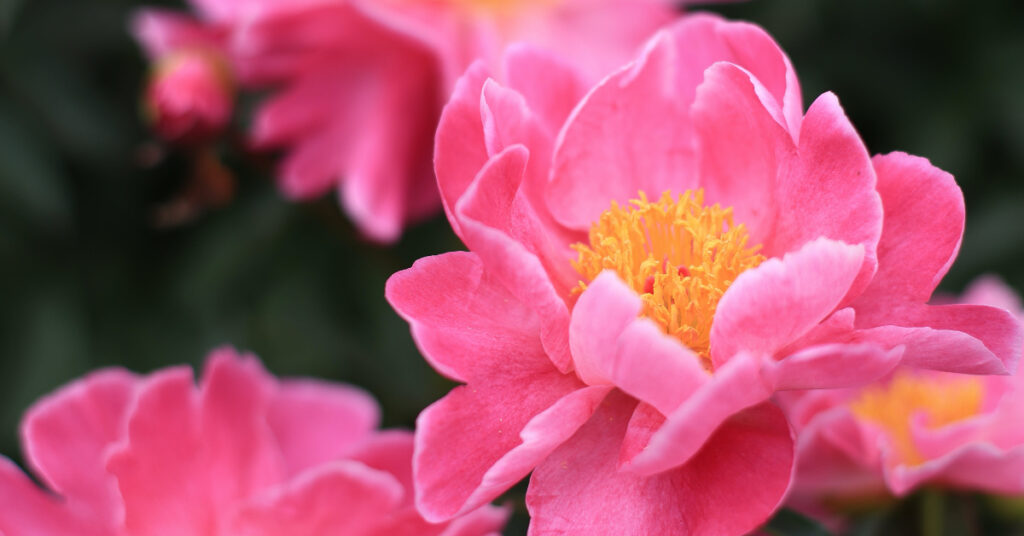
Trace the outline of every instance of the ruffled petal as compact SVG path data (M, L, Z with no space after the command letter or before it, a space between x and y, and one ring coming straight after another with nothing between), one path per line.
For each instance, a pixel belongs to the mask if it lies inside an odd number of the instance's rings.
M535 362L546 355L539 339L540 324L533 312L516 298L487 271L476 254L467 252L453 252L418 260L411 268L394 274L387 282L386 297L397 312L410 322L413 335L423 355L439 373L459 381L467 381L484 375L500 362Z
M860 386L883 377L899 364L903 353L903 348L899 347L889 350L874 344L831 343L808 347L766 366L765 376L772 382L777 390L800 389L830 389Z
M115 527L123 514L116 484L103 467L109 449L124 435L129 407L135 394L138 380L132 373L118 369L110 369L94 373L63 388L33 405L26 413L22 426L22 437L27 459L44 484L63 498L68 508L82 512L98 526Z
M317 536L327 534L363 536L372 534L390 516L400 503L404 493L401 484L387 472L374 469L356 461L342 460L324 464L301 475L287 484L248 501L234 517L231 533L252 536Z
M539 372L510 362L491 381L459 387L425 410L418 418L414 470L418 509L428 521L444 521L469 511L493 499L524 477L545 457L589 418L611 387L584 387L574 376L548 371Z
M721 298L716 310L711 333L711 347L713 363L718 367L737 353L743 351L770 356L807 333L833 312L847 292L861 268L864 257L864 248L859 245L850 245L823 238L808 243L798 251L788 254L781 259L769 259L757 267L740 274Z
M380 417L378 406L371 396L360 389L312 380L288 380L283 382L278 390L274 393L268 406L266 418L286 465L287 474L293 476L315 466L347 456L353 449L369 438L378 425Z
M766 520L779 504L788 485L793 458L793 445L785 418L774 405L761 405L736 415L715 432L690 462L680 467L648 476L617 471L619 444L636 403L630 398L619 395L608 398L591 420L534 471L527 494L527 503L531 516L530 534L594 535L599 534L740 534L752 529Z

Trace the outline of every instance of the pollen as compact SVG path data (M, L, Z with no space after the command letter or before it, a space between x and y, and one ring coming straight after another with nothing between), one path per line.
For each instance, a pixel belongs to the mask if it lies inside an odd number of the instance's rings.
M978 414L981 410L984 393L984 386L980 378L950 374L928 375L900 372L886 384L867 387L850 406L854 414L863 419L875 423L887 433L897 454L903 462L909 465L919 465L926 460L915 444L911 431L911 419L922 412L926 417L926 425L930 428L936 428L951 424Z
M614 202L590 228L588 244L577 243L573 247L579 256L572 264L582 278L572 293L578 296L598 274L607 269L615 271L642 299L644 306L641 314L655 321L665 333L677 338L699 355L705 368L711 371L710 348L710 329L719 300L739 274L760 264L765 258L757 252L761 247L748 245L749 237L745 227L734 223L732 207L724 208L718 205L704 206L704 191L699 189L675 197L667 191L654 203L642 192L625 207Z

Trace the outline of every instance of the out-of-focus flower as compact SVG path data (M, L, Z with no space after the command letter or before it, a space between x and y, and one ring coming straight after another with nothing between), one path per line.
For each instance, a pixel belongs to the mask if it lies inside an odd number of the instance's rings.
M818 392L794 393L786 403L794 425L800 428L797 471L790 501L796 506L819 512L829 507L852 508L860 502L904 495L924 485L930 485L1006 494L1024 494L1024 381L1021 371L1013 376L971 376L901 367L881 382L857 389ZM1016 295L995 278L983 278L972 285L961 298L963 303L986 304L1008 309L1024 321L1024 311Z
M21 430L26 460L48 492L41 489L8 460L0 457L0 533L10 536L266 535L319 536L326 534L365 535L479 535L497 533L508 514L489 505L444 525L428 524L414 511L411 494L412 436L405 431L376 431L379 409L366 393L350 387L309 380L274 380L253 356L240 356L228 348L212 353L197 389L189 367L170 368L141 378L121 369L99 370L43 399L28 411Z
M798 84L789 61L768 35L756 26L696 14L655 36L637 59L590 89L575 72L535 48L517 47L506 56L508 79L504 85L488 77L485 65L475 65L460 81L438 127L435 162L441 194L451 224L470 250L426 258L388 280L387 297L405 319L426 359L441 373L464 384L420 414L414 468L418 507L428 520L444 520L484 504L532 471L527 498L533 534L737 534L755 528L776 508L789 484L794 453L791 431L780 409L768 400L777 390L850 387L881 378L898 363L973 373L1008 373L1020 358L1020 325L1005 311L979 306L928 306L930 294L955 257L963 227L962 195L952 178L919 158L899 153L871 158L832 94L821 95L804 114Z
M433 138L440 112L457 79L474 60L484 58L496 64L505 45L516 40L542 45L577 60L583 72L595 77L625 62L654 30L677 15L670 0L537 0L515 1L470 0L193 0L192 4L207 28L220 32L233 70L244 87L270 90L267 102L257 110L252 133L254 145L263 148L283 148L285 152L278 174L281 190L292 199L309 199L337 189L344 208L367 237L384 243L397 239L406 224L434 214L440 206L431 164Z
M216 137L230 121L234 100L234 81L223 47L223 32L182 16L157 10L142 12L133 22L133 31L146 50L153 63L152 71L143 99L144 112L157 133L168 141L190 145L200 144Z

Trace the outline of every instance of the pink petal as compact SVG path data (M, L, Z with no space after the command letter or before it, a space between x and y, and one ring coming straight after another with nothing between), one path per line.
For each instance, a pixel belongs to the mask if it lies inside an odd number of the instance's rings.
M893 468L885 474L887 482L894 493L901 496L916 488L928 483L978 490L1002 494L1024 494L1024 446L1019 446L1008 451L1001 450L987 443L977 442L964 445L964 447L941 458L928 461L918 466L910 467L901 465Z
M705 78L706 70L716 62L726 62L735 64L751 74L763 89L760 95L764 105L776 122L790 133L794 142L799 138L803 116L803 105L800 88L795 72L788 58L771 37L760 27L751 23L726 21L716 16L704 13L694 13L681 19L669 29L676 47L675 82L678 98L684 107L689 108L696 98L696 90Z
M760 375L760 359L742 352L715 370L709 381L702 386L672 412L662 426L651 434L648 445L622 466L628 471L643 475L653 475L685 464L703 448L716 429L724 422L742 410L762 403L771 396L771 388Z
M647 47L639 59L604 80L593 89L576 108L561 131L556 145L547 202L556 220L571 229L586 230L613 201L623 203L636 197L641 190L655 197L668 188L678 192L697 186L692 182L692 136L685 110L680 104L672 78L676 57L672 42L667 34L659 34Z
M98 526L112 527L119 523L123 513L115 482L104 469L105 458L110 447L121 438L125 430L128 409L136 390L137 380L131 373L118 369L109 369L96 372L64 387L33 405L26 413L22 426L22 440L28 461L45 485L62 496L67 508L81 511Z
M387 282L386 297L399 314L411 323L413 335L422 353L435 369L452 379L465 381L482 376L501 362L543 362L546 355L539 339L540 325L533 312L511 294L490 272L486 271L476 254L467 252L453 252L418 260L411 268L394 274Z
M0 456L0 503L3 507L0 511L0 533L9 536L71 535L80 536L105 536L110 535L114 526L95 519L87 521L75 518L69 505L39 489L15 464L6 458Z
M859 245L849 245L823 238L808 243L798 251L786 254L782 259L769 259L757 267L742 273L723 295L717 307L711 333L712 357L716 367L741 351L771 355L806 333L832 313L847 292L861 268L865 249Z
M236 515L231 532L253 536L317 536L327 534L368 535L398 507L403 495L402 487L391 475L354 461L342 460L322 465L304 474L280 488L276 488L260 497L249 501Z
M893 304L890 322L898 325L884 325L859 330L856 335L863 340L889 346L905 345L903 363L909 366L970 374L1007 374L1015 370L1024 345L1020 323L1007 311L979 305L954 305L934 306L920 305L899 307Z
M414 438L413 433L402 430L385 430L375 434L362 443L348 458L359 461L372 468L384 471L392 475L403 487L407 493L402 502L411 505L413 501L413 486L412 463L414 451Z
M471 250L479 256L490 273L494 274L521 302L531 305L541 320L541 340L553 363L562 371L567 371L571 362L567 338L569 318L568 307L559 292L567 293L569 289L556 287L541 260L526 245L509 235L510 223L517 221L512 212L514 199L525 174L529 152L522 145L512 145L488 162L455 207L456 217L461 221L464 240Z
M605 271L593 280L574 306L570 328L570 337L576 373L588 384L612 384L638 399L651 404L664 414L670 413L709 378L696 355L673 338L666 335L649 319L638 318L642 305L638 296L611 271Z
M797 151L792 136L774 119L759 97L766 89L744 69L729 63L716 63L707 69L690 112L697 135L699 167L701 186L705 188L707 203L719 203L733 208L736 222L745 225L751 237L751 244L764 244L772 238L781 206L775 200L779 172L783 161ZM769 255L782 254L770 250Z
M184 48L208 47L213 48L221 48L220 32L217 28L204 24L192 17L168 10L147 8L134 13L131 22L131 32L142 45L150 59L157 59Z
M997 276L991 275L984 275L974 280L964 292L959 301L966 304L986 305L1006 310L1024 321L1024 305L1022 305L1021 299L1012 288L1008 287L1004 281Z
M138 536L166 534L168 530L200 534L224 522L223 512L237 501L281 480L282 468L265 417L270 379L255 359L249 356L239 357L232 349L221 349L210 355L199 391L193 386L191 372L186 366L152 374L141 387L130 419L126 438L108 457L107 468L117 478L125 508L125 528Z
M508 48L504 57L507 85L522 95L531 109L541 119L544 127L553 139L588 88L580 75L571 64L563 61L545 50L522 43L515 43Z
M562 375L545 367L539 370L524 363L507 362L487 381L456 388L444 398L424 410L418 418L414 470L418 509L428 521L443 521L469 511L495 498L529 473L538 463L588 419L610 387L584 387L573 375Z
M310 468L332 460L345 457L360 443L369 438L378 425L380 419L378 406L370 395L359 389L312 380L289 380L283 382L271 399L266 417L278 447L283 455L288 475L293 476Z
M717 431L690 463L666 472L645 476L617 471L619 443L635 403L622 395L608 398L591 420L534 471L527 495L527 503L531 516L530 534L738 534L747 532L763 522L778 505L788 485L793 458L793 445L784 416L772 405L762 405L735 416Z
M873 344L859 344L833 343L808 347L769 365L765 373L777 390L796 389L828 389L854 387L865 384L883 377L899 364L903 351L902 347L888 350Z
M878 188L885 210L884 228L878 247L879 269L871 285L864 293L857 305L858 315L883 316L888 303L900 299L921 303L927 300L954 260L960 245L964 223L964 204L962 194L951 175L931 165L926 159L901 153L875 156L873 162L878 178Z
M481 61L473 64L459 80L449 101L443 110L438 125L434 149L435 170L444 207L454 231L462 237L461 227L454 215L455 205L488 159L488 152L484 142L483 127L480 111L480 98L483 85L488 76L487 68Z
M864 263L856 280L849 288L845 301L857 296L869 283L877 265L875 248L883 231L882 202L875 188L876 178L866 148L833 94L825 93L817 98L808 110L801 127L797 158L789 160L780 171L780 179L775 198L779 216L771 242L765 244L765 252L776 255L795 250L809 241L822 236L850 244L859 244L864 246ZM884 224L888 225L888 210Z

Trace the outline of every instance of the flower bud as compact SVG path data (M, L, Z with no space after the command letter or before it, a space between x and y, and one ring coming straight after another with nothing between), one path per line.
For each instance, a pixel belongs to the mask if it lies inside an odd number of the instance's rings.
M230 119L233 105L234 90L229 68L220 54L204 49L184 49L167 55L156 63L144 97L144 107L146 116L161 137L171 142L189 144L204 142L218 135Z

